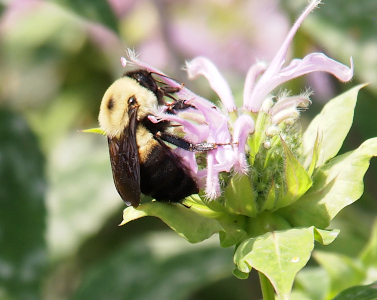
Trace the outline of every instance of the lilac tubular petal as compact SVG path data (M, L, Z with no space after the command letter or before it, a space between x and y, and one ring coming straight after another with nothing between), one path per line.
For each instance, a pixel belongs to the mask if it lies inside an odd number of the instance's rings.
M269 77L273 76L273 75L278 73L285 61L288 49L297 31L302 23L312 10L317 7L321 0L312 0L299 17L294 24L288 34L282 45L268 67L265 74Z
M230 88L227 82L212 62L206 58L202 57L197 57L191 61L186 63L187 71L190 79L195 78L199 75L202 75L206 77L211 87L217 94L228 111L231 112L236 110L235 102Z
M123 67L126 67L128 62L126 58L122 57L121 58L121 63Z
M198 170L197 174L196 174L198 185L200 189L205 189L206 184L206 180L208 172L208 170L206 169L201 169L203 170Z
M158 123L158 122L163 120L168 121L175 122L182 125L185 133L187 134L191 142L195 143L204 141L207 139L209 132L198 127L196 125L190 122L175 115L163 114L162 112L161 114L157 113L154 117L153 115L148 116L148 119L154 123Z
M281 100L280 100L269 110L269 114L272 116L276 114L281 111L290 107L302 107L306 108L311 102L308 96L294 96L292 97L286 97L285 99Z
M272 84L271 80L274 80L274 77L278 76L280 70L285 61L287 52L290 44L293 38L301 24L307 16L322 0L312 0L297 20L289 32L287 36L282 45L264 73L256 84L254 89L248 98L244 98L244 109L249 111L258 112L261 107L262 103L265 98L278 84Z
M187 111L179 112L176 114L181 117L183 117L182 118L196 123L197 124L206 124L204 116L202 114L198 114L197 111L198 110L192 109L192 112L190 111L191 109L187 109Z
M248 169L245 153L245 147L246 141L249 135L255 131L255 127L253 119L248 115L241 115L236 121L234 125L233 139L234 145L234 152L236 156L236 162L234 166L236 171L239 173L246 173Z
M253 103L251 105L248 109L255 112L259 111L265 97L275 88L281 84L294 78L310 73L319 71L328 72L342 81L349 81L353 75L353 61L351 57L350 62L350 68L328 57L322 53L311 53L301 60L299 59L292 60L291 64L280 71L282 72L268 79L268 83L266 77L262 76L261 80L257 84L252 94Z
M186 88L187 87L182 87L176 94L180 100L186 100L187 105L188 104L197 103L202 103L207 107L216 107L213 103L202 97L197 95L191 91ZM196 106L194 105L193 105L194 107Z
M248 115L241 115L236 121L234 125L233 142L237 144L239 148L244 149L246 141L247 138L249 134L253 133L255 129L253 119Z
M211 200L218 198L220 195L220 185L218 177L218 173L214 169L214 153L208 153L207 158L207 172L206 185L205 192L207 197ZM212 151L210 152L214 152L216 151Z
M276 114L272 116L271 121L273 125L275 125L280 123L285 120L289 118L292 118L297 119L299 116L299 112L296 107L290 107L276 113Z
M215 151L215 156L217 163L218 164L214 164L214 169L218 172L230 172L230 171L234 164L236 160L236 158L233 150L231 146L227 145L228 146L219 146L216 152Z
M228 128L228 121L227 117L223 114L221 112L214 104L208 101L204 101L196 99L191 99L186 102L192 105L198 109L205 117L210 129L210 136L213 140L208 139L207 142L224 143L229 143L231 138Z
M248 165L246 157L244 153L239 153L237 159L236 163L234 164L234 168L235 172L239 173L240 174L247 174L248 170Z
M267 67L266 63L262 62L258 62L252 66L251 67L248 71L245 81L243 96L244 102L245 100L250 98L252 90L254 89L255 83L257 78L265 71Z
M178 155L179 155L184 162L186 166L188 166L191 171L195 174L197 174L198 170L198 166L196 161L195 154L194 152L190 152L178 147L173 151Z
M312 72L323 71L331 74L343 82L349 81L353 75L353 61L351 56L350 61L350 68L328 57L322 53L311 53L303 58L302 60L298 59L295 59L291 61L290 65L281 70L279 77L276 81L280 81L279 85L280 84L289 80Z

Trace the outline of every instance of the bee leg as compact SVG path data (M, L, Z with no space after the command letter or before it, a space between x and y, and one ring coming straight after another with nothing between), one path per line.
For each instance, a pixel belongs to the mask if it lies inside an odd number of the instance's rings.
M183 206L189 209L191 208L191 204L190 206L186 204L182 203L181 203Z
M205 143L207 142L194 144L182 138L163 132L157 132L156 137L164 141L174 145L185 150L192 152L203 152L212 150L216 149L218 145L214 143Z
M186 103L186 100L178 99L176 99L175 102L172 103L167 105L168 107L167 112L173 114L177 113L175 112L177 111L181 111L189 108L196 109L195 107L191 105Z
M180 91L182 87L183 86L179 87L173 87L168 85L164 85L164 86L159 87L163 92L165 95L168 94L176 93Z

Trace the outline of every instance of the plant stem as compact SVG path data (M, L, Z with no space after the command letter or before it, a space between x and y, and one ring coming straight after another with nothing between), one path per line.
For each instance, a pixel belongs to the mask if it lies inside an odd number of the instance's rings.
M270 281L269 280L263 273L259 272L258 271L260 283L263 297L263 300L275 300L275 295L273 287Z

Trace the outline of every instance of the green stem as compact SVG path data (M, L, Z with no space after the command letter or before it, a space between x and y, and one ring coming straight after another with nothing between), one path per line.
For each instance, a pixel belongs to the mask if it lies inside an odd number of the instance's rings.
M263 273L259 272L258 271L260 282L263 298L263 300L275 300L275 295L273 287L270 281L269 280Z

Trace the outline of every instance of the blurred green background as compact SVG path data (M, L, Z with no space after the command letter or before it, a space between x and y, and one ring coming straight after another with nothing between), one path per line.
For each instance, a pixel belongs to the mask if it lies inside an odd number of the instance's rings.
M215 63L230 83L237 101L241 102L243 83L248 68L258 59L269 61L277 50L289 28L306 4L306 0L218 0L194 1L172 0L63 0L49 1L27 0L0 0L0 299L236 299L257 299L261 297L257 275L252 272L249 280L239 281L232 276L232 249L220 249L217 235L200 245L192 245L173 233L158 219L144 218L118 228L125 206L114 189L105 137L77 132L81 129L96 127L100 102L107 87L123 73L119 58L126 55L125 48L135 49L143 60L185 83L197 93L215 101L216 97L203 78L190 83L181 69L185 61L200 55L206 56ZM325 74L313 74L296 80L287 87L297 93L310 85L315 92L311 109L301 115L304 127L330 98L360 83L371 83L360 92L353 126L341 152L353 150L366 139L377 135L377 4L375 0L325 0L323 5L308 17L299 31L291 48L290 56L301 58L311 52L320 51L348 66L351 55L355 63L355 77L351 83L344 84ZM357 203L343 210L330 227L341 229L341 234L331 246L316 248L356 256L369 239L372 222L377 212L377 163L373 159L366 175L364 195Z

